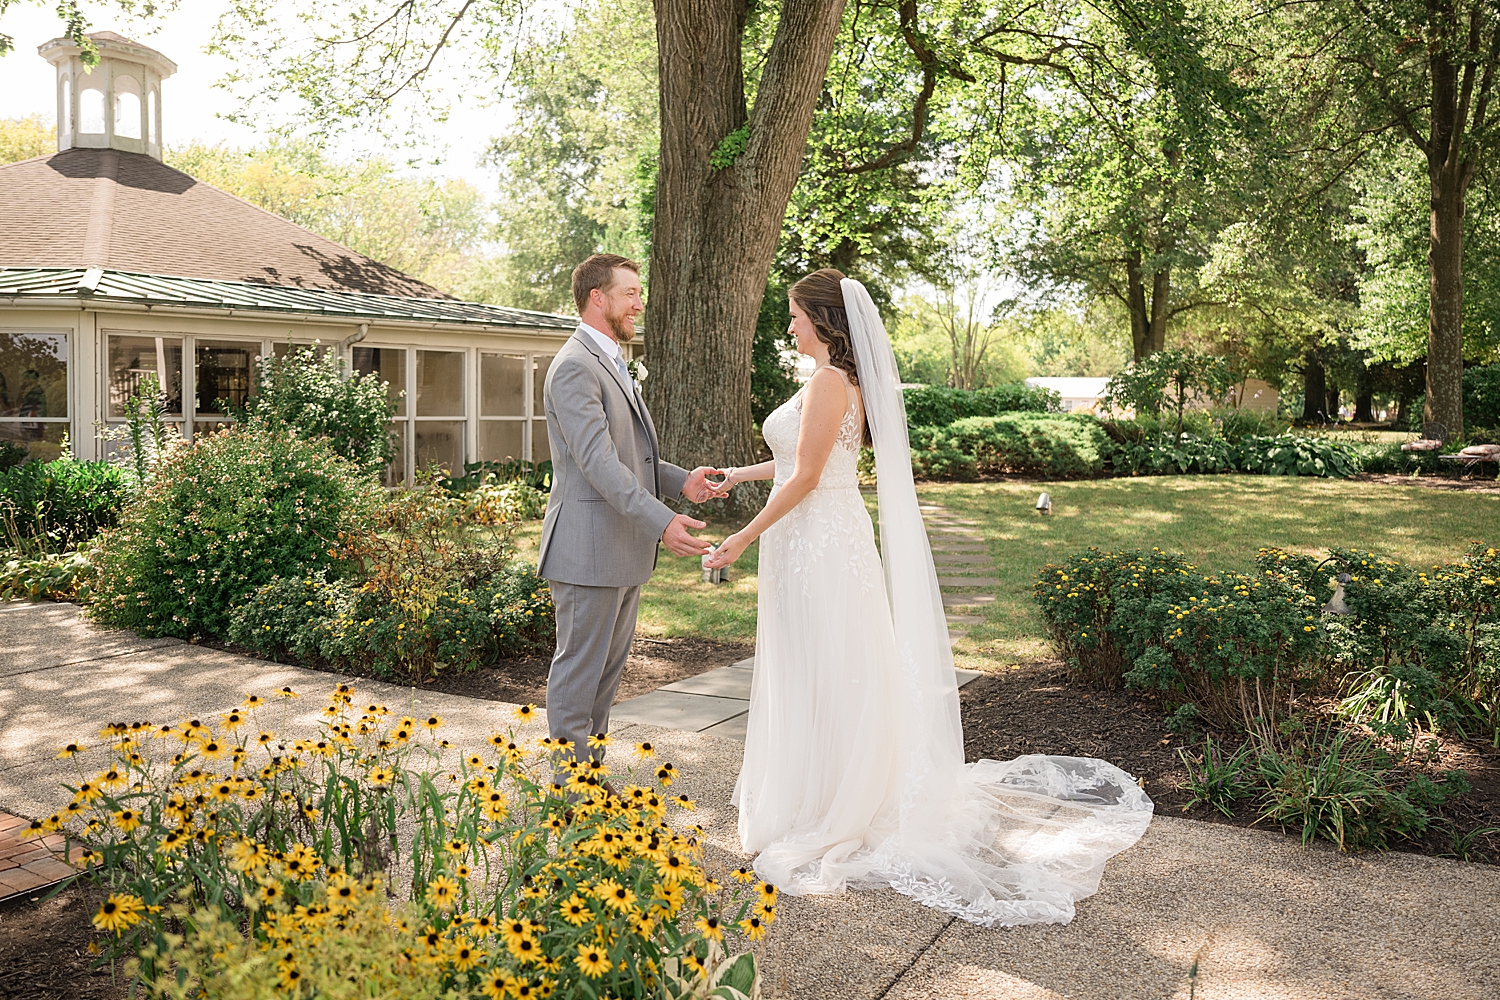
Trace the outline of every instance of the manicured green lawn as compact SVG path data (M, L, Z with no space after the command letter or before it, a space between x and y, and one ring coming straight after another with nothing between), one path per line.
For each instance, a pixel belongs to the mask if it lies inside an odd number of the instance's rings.
M1159 546L1184 553L1205 569L1249 569L1258 548L1271 545L1320 554L1334 546L1371 549L1404 561L1430 564L1459 558L1470 540L1500 541L1500 494L1462 493L1429 488L1287 477L1193 476L1040 483L929 484L918 487L921 498L978 523L995 560L996 602L981 610L984 617L954 649L958 664L981 669L1048 656L1049 650L1029 595L1041 567L1091 545L1109 549ZM713 586L701 583L698 559L679 559L662 550L657 572L642 594L639 628L646 635L665 637L694 635L751 644L755 637L757 548L753 546L735 565L731 584ZM523 556L534 560L541 522L530 522L518 534ZM735 529L734 523L713 521L703 535L717 542ZM1052 514L1044 517L1033 510L1038 493L1045 489L1053 498ZM874 493L866 494L872 517L876 515Z
M936 484L919 487L921 498L979 523L996 563L997 601L983 610L984 620L957 649L960 661L972 656L1004 663L1047 655L1047 646L1029 595L1040 568L1088 546L1112 549L1158 546L1186 554L1206 570L1249 569L1258 548L1275 546L1320 554L1334 546L1371 549L1404 561L1428 564L1457 559L1471 540L1500 541L1500 494L1450 492L1431 488L1290 477L1234 476L1192 476L1043 483ZM1052 514L1043 517L1033 509L1039 492L1052 494Z

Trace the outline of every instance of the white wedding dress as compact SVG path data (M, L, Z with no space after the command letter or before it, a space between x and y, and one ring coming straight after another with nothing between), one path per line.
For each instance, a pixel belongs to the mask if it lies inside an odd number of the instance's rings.
M1149 824L1153 804L1131 776L1106 761L1034 754L1007 761L964 763L957 688L940 595L911 479L904 412L889 344L862 284L844 280L861 383L875 439L882 534L878 551L856 469L866 416L852 385L843 425L817 488L760 537L758 631L743 767L734 792L741 840L760 876L791 895L888 886L938 909L987 927L1070 921L1076 900L1096 893L1106 860L1136 842ZM765 419L762 432L775 458L778 487L793 473L802 401L800 392Z

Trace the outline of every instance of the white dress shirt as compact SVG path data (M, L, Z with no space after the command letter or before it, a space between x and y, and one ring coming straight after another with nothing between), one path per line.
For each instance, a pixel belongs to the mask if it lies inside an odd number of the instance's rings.
M622 348L616 339L594 328L585 322L580 321L581 328L588 333L610 359L617 359L622 357Z

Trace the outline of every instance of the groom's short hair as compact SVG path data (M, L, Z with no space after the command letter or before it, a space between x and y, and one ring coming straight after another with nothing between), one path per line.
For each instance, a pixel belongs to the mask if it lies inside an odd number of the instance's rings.
M580 315L589 302L590 292L596 288L607 291L613 285L615 268L626 268L640 275L640 264L630 259L616 254L598 253L590 256L576 267L572 274L572 293Z

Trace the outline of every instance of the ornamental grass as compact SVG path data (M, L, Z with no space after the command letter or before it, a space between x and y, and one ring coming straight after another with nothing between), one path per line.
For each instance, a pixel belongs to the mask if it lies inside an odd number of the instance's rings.
M351 684L339 684L313 727L298 733L284 724L296 691L249 696L241 707L205 721L111 723L100 730L96 749L75 741L59 753L78 767L68 808L31 826L34 836L60 831L86 847L86 875L109 893L95 918L108 960L126 959L131 973L152 995L179 997L631 997L752 996L758 989L752 956L725 953L735 939L759 940L776 917L777 891L741 869L720 879L705 865L698 828L675 820L695 803L669 791L679 772L642 743L617 795L604 787L611 768L563 742L525 735L538 715L533 705L518 708L514 725L475 748L458 748L442 738L439 716L401 716L383 704L362 702ZM569 777L565 787L552 781L555 760ZM613 742L603 735L589 739L595 750Z

